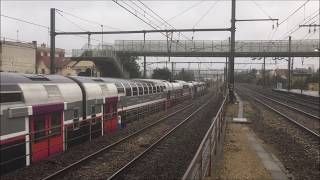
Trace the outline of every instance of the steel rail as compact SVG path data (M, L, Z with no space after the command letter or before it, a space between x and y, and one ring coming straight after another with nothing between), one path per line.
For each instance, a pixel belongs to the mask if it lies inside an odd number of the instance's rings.
M275 89L271 90L279 94L280 94L284 95L283 94L287 97L293 98L292 97L297 100L305 102L311 104L318 106L320 105L319 102L320 101L315 101L298 98L302 96L299 96L299 94L289 93L288 93L284 91L283 92L278 90L273 90ZM315 98L317 98L316 96Z
M210 100L208 100L208 101L197 109L190 115L181 122L176 126L168 132L155 142L146 149L141 153L133 159L120 169L107 179L108 180L114 179L115 178L123 172L128 168L131 166L144 156L153 149L161 142L174 132L180 127L188 121L192 117L196 114L202 109L209 104Z
M319 111L319 104L313 104L313 102L307 102L306 100L295 98L290 97L286 96L287 97L282 97L280 94L278 95L273 94L272 96L276 98L278 98L288 102L291 102L295 104L303 106L307 106L309 108L314 110ZM267 95L266 93L265 95Z
M249 97L253 98L255 101L263 105L271 110L275 112L286 119L290 122L291 122L300 128L301 128L305 131L309 133L313 136L319 139L320 139L320 134L317 133L313 131L307 127L298 122L292 118L289 117L283 113L267 104L263 102L257 98L249 95ZM241 93L241 90L240 91Z
M119 140L111 144L106 146L95 152L89 155L84 157L77 161L60 170L55 172L44 178L41 180L48 180L57 178L65 173L66 173L76 167L94 158L98 155L105 152L128 139L133 137L156 125L165 120L186 109L195 104L193 103L191 103L191 104L176 111L170 114L151 124Z
M284 106L290 109L303 114L310 117L318 120L319 121L320 121L320 117L309 113L304 111L292 106L286 104L276 100L268 97L266 96L251 90L252 89L244 88L254 93L255 94L259 95L257 96L262 96L262 97L267 99L271 101Z

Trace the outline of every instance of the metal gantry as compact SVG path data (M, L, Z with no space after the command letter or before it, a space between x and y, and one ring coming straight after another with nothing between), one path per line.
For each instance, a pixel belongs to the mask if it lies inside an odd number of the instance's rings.
M290 38L290 50L281 48L275 53L270 53L267 48L274 48L275 42L265 42L267 47L263 46L263 47L253 41L244 42L235 40L236 24L237 21L241 22L250 21L278 21L278 19L236 19L236 0L231 0L231 28L219 28L197 29L163 29L145 30L123 31L104 31L102 26L102 31L88 32L55 32L55 9L51 7L50 16L50 25L51 33L50 31L51 56L50 60L51 64L50 70L53 75L55 72L55 37L58 35L88 35L88 37L95 34L144 34L143 49L137 49L134 55L139 55L144 56L144 61L146 65L146 56L169 56L167 57L175 56L212 57L225 57L229 59L228 64L228 85L230 92L230 97L233 102L234 76L234 57L282 57L286 56L290 58L294 56L307 57L318 57L318 53L306 51L299 51L299 48L295 49L294 44L301 44L297 47L306 47L301 45L302 43L297 41L292 43ZM145 38L146 33L166 33L168 37L168 33L181 32L220 32L223 31L229 31L231 34L230 40L225 42L225 50L224 52L221 44L221 52L213 50L217 47L212 43L215 41L210 41L211 45L210 50L206 47L209 45L204 46L205 41L202 41L203 45L203 49L197 49L199 45L196 41L174 41L170 40L170 51L168 48L168 39L166 42L165 50L161 51L147 53L147 48L153 47L145 44L152 41L146 41ZM129 51L120 50L116 41L115 48L115 53L129 53ZM313 47L314 42L311 42L312 48L319 49L319 40L315 42L317 47ZM289 43L283 43L283 41L276 41L277 43L285 46ZM251 52L259 46L260 51L256 52ZM172 48L172 43L177 44L176 49ZM144 77L146 73L146 68L144 65ZM245 53L244 47L249 48ZM254 46L254 48L250 50L250 46ZM184 51L179 52L182 48ZM246 43L250 43L249 47ZM161 45L159 49L163 49ZM94 51L99 54L97 50ZM262 47L264 51L261 51Z

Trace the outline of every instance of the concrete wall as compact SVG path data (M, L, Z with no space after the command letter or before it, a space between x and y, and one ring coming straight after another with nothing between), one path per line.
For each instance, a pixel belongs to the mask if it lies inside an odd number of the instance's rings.
M34 73L35 73L36 57L36 50L34 45L32 44L21 43L9 42L5 42L1 41L1 48L0 55L1 53L0 66L0 71L10 72L29 73L27 74Z

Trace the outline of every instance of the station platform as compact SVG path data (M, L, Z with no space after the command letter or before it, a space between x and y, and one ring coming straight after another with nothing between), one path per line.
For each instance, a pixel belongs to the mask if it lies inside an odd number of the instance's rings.
M302 95L314 97L318 97L318 98L320 97L319 92L320 91L315 91L303 90L301 94L301 90L299 89L291 89L289 92L289 93ZM286 89L276 89L276 88L272 90L276 91L280 91L288 93L288 90Z
M289 179L285 171L283 166L276 156L269 150L267 145L258 137L250 127L250 120L248 121L246 117L246 112L244 112L244 108L246 108L246 104L236 95L238 103L229 105L227 109L226 115L228 119L226 130L225 140L223 150L223 157L217 169L214 173L215 175L214 179L267 179L284 180Z

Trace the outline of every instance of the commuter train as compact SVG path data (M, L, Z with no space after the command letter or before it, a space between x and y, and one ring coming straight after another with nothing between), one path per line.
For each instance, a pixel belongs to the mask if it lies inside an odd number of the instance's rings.
M111 133L120 127L124 127L126 123L148 116L148 115L168 108L184 100L189 99L201 95L205 92L206 86L205 82L190 82L178 81L170 82L162 80L150 79L125 79L71 76L69 77L58 75L38 75L24 74L0 72L1 83L0 84L0 130L0 147L1 159L0 164L1 174L37 162L50 156L64 151L73 146L92 139L101 136Z

